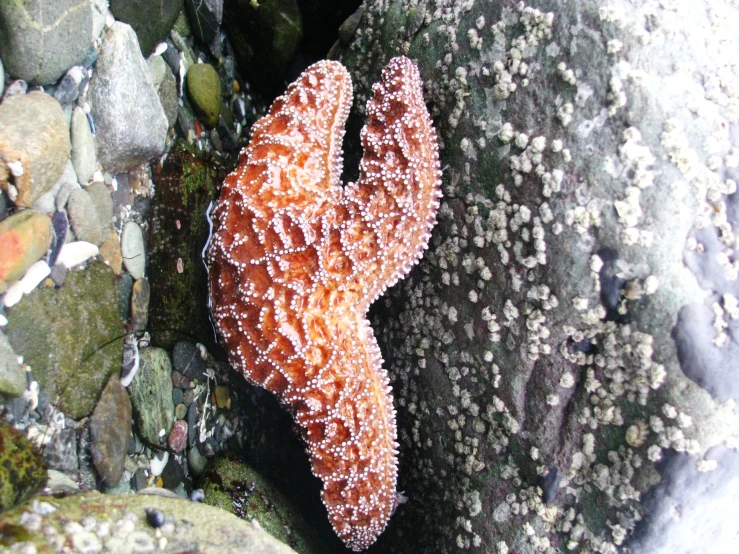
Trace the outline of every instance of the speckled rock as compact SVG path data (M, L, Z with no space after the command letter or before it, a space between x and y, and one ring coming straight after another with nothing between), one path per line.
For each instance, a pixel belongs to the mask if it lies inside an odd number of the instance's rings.
M12 551L25 552L23 541L27 541L40 553L54 548L58 541L68 546L79 545L73 552L95 552L103 549L107 552L160 552L164 554L179 554L183 552L198 552L204 554L221 554L225 552L256 554L296 554L293 550L254 524L239 519L231 514L206 505L179 499L144 494L108 495L93 492L64 498L39 497L40 508L50 508L37 518L32 507L25 507L0 515L0 527L24 530L20 525L21 517L25 523L26 537L12 536L8 538ZM165 527L156 529L147 522L146 509L161 511L165 518ZM38 532L43 527L44 533Z
M174 126L177 119L179 100L177 86L177 82L174 75L168 65L164 71L164 76L157 90L159 97L170 127Z
M123 473L131 431L131 403L126 390L121 383L118 375L112 374L109 379L94 410L90 419L91 453L94 466L104 486L108 488L117 486L120 482Z
M117 310L118 293L115 277L111 269L101 262L91 262L84 271L69 271L61 289L41 288L33 291L7 313L8 322L6 333L13 348L33 370L33 376L39 383L43 392L66 414L75 419L79 419L90 414L111 374L120 370L122 343L123 325Z
M147 56L152 52L158 43L164 40L183 8L183 0L110 0L110 9L117 19L132 26L136 32L142 53Z
M217 123L222 104L220 80L218 74L211 64L198 63L190 67L187 73L186 82L188 95L192 103L194 109L200 120L208 127L213 127Z
M187 445L188 431L188 423L181 419L174 423L174 424L168 438L168 444L169 448L178 453L182 452Z
M41 456L23 434L4 421L0 421L0 512L8 510L27 499L29 495L40 489L46 481L46 467Z
M202 382L204 380L207 367L206 361L202 357L200 349L193 343L188 341L178 341L174 346L172 354L172 359L174 368L189 380L197 379Z
M71 67L82 63L94 54L94 41L102 30L107 9L107 0L61 0L50 3L40 0L27 0L23 2L0 2L0 52L8 72L17 78L21 78L32 84L51 85Z
M168 124L133 30L124 23L117 22L105 33L94 75L90 82L88 95L91 106L91 112L97 128L100 161L107 170L114 173L130 170L163 153ZM131 122L146 122L146 124L132 125Z
M118 234L115 230L110 230L102 244L100 246L100 256L105 263L110 266L114 273L117 275L121 274L123 260L122 257L120 241Z
M106 238L109 232L113 208L111 196L104 183L94 183L85 189L76 189L71 192L67 205L70 223L77 239L92 243L100 246Z
M152 443L159 444L160 440L160 431L164 429L164 440L172 427L174 415L174 405L172 399L171 364L166 351L159 348L148 347L140 350L140 364L139 369L131 384L128 388L137 424L137 430L143 438Z
M739 92L718 87L739 44L737 8L729 3L654 5L623 2L477 2L440 9L432 2L366 2L359 28L341 56L353 76L359 115L383 65L401 50L417 60L441 143L444 197L429 248L418 268L377 303L372 321L393 386L401 451L398 489L409 491L411 500L399 508L374 551L385 552L617 551L658 552L723 549L724 537L739 532L737 519L706 507L720 497L710 471L737 468L735 449L720 456L714 449L739 444L739 416L726 400L735 399L735 343L737 335L736 224L737 137L727 130L736 124ZM704 519L674 512L674 505L697 505L712 514ZM356 167L348 154L344 164L350 180Z
M13 350L4 333L0 332L0 398L5 397L16 397L21 395L25 391L27 386L26 373L21 366L18 360L18 356Z
M289 545L300 554L315 554L328 552L326 545L322 544L311 528L307 526L299 513L283 495L272 485L245 463L222 457L209 466L204 476L203 490L205 494L205 503L225 510L247 520L256 520L260 526L273 536Z
M52 225L49 217L31 210L22 210L0 222L0 293L6 292L7 286L23 276L26 270L35 262L45 255L52 239Z
M71 127L72 162L77 176L81 184L86 184L88 183L97 167L94 139L85 112L79 107L73 109Z
M78 179L70 158L65 165L56 183L36 200L30 205L33 210L46 214L52 217L58 206L64 209L67 200L72 188L79 188Z
M141 279L144 274L146 264L146 260L143 237L141 230L138 224L130 220L124 225L121 238L121 246L123 261L126 268L134 279Z
M56 183L69 157L71 149L68 122L60 105L53 97L41 92L34 91L24 95L16 95L5 99L0 106L0 126L3 130L0 140L0 167L0 186L17 206L29 206ZM6 164L13 163L14 169Z

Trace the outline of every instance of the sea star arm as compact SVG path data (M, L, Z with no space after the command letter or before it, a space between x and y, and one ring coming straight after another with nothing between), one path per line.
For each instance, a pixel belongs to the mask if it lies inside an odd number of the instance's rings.
M351 218L343 231L343 242L352 246L347 252L355 266L355 273L361 276L362 285L369 284L370 290L363 293L366 308L386 289L402 278L421 257L428 244L441 197L439 156L435 132L424 102L421 79L417 67L406 57L393 58L382 73L382 80L373 87L374 95L367 106L367 121L361 136L364 152L360 167L359 180L344 189L343 204L350 210Z

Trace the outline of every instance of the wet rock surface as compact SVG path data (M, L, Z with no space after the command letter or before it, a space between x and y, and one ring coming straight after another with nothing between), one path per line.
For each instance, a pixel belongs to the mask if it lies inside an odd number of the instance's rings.
M245 463L226 458L222 458L215 461L203 477L203 489L206 503L230 512L243 519L257 521L262 528L291 547L300 554L326 552L326 548L306 524L294 506L272 485Z
M84 271L72 271L67 275L63 286L57 290L50 288L37 289L23 299L8 315L7 336L16 352L22 352L26 363L33 368L33 378L38 381L42 391L54 400L66 414L74 418L85 417L91 413L110 375L120 369L122 323L117 310L117 288L112 271L102 263L94 262Z
M178 142L173 147L157 179L158 194L153 203L154 217L149 236L152 245L148 274L153 283L150 307L150 326L155 329L151 335L157 344L170 348L180 338L193 338L198 342L213 344L214 338L207 308L201 301L207 294L206 270L202 256L209 233L209 228L206 213L209 204L215 197L217 184L223 175L221 168L210 163L206 155L198 152L183 142Z
M417 59L440 140L445 194L428 252L416 271L375 306L374 326L391 376L399 419L400 490L419 491L396 515L375 551L398 552L425 549L443 552L598 550L613 552L630 546L630 534L640 529L639 545L687 529L707 545L715 539L704 522L677 516L670 531L658 514L672 503L664 494L649 504L641 502L659 482L710 483L714 447L737 444L737 412L728 405L734 298L734 239L724 233L737 224L728 207L735 192L731 138L678 107L702 78L664 68L694 59L705 76L720 72L726 61L697 62L720 49L710 38L699 48L666 49L658 40L668 28L682 35L687 21L711 21L710 11L658 11L659 28L645 29L640 13L620 4L600 8L590 5L493 2L444 11L423 3L410 10L397 1L387 5L366 3L357 32L340 54L352 72L356 89L355 113L360 114L379 69L400 50ZM721 125L720 105L737 100L709 95L699 105L714 114L713 125ZM561 478L555 492L541 479L554 467ZM701 148L705 141L721 143L713 158ZM675 454L687 461L662 467L659 461ZM726 383L722 398L712 397L720 381ZM682 259L701 269L692 275Z
M33 493L39 490L43 486L46 476L46 467L41 456L24 435L5 422L0 422L0 512L5 511L24 501Z
M32 526L34 532L26 532L11 540L20 546L24 543L34 545L40 550L51 547L60 541L71 546L73 552L95 552L103 549L113 552L137 552L158 551L170 554L192 551L214 554L226 551L245 552L252 554L294 554L293 550L251 523L243 521L228 513L208 506L183 500L150 495L106 495L91 493L66 498L40 497L33 506L0 515L0 524L20 527L21 519ZM152 526L152 521L161 521L162 525ZM46 533L36 532L43 527Z
M161 437L166 437L173 425L174 407L172 399L171 363L167 354L164 350L157 348L145 348L140 351L140 366L129 388L133 410L136 415L138 426L137 430L144 439L153 444L159 444Z
M29 206L56 183L70 155L71 147L67 120L58 102L50 96L39 92L31 92L27 94L17 95L8 98L0 104L0 125L4 130L0 140L0 153L2 157L2 169L0 169L0 186L17 206Z

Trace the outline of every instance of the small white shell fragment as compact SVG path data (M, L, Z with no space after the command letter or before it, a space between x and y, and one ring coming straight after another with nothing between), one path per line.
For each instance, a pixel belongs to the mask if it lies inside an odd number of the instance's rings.
M27 271L23 278L19 281L22 285L22 290L24 294L28 294L36 288L51 272L50 268L46 262L41 260L34 263Z
M7 325L8 321L6 317L4 315L0 314L0 327L3 327Z
M24 169L23 164L21 160L15 160L17 161L9 162L6 164L11 173L15 177L21 177L24 173Z
M99 250L97 246L91 243L83 241L77 241L75 242L65 244L62 248L57 259L57 263L61 263L68 269L80 264L92 257L97 256L99 252Z
M13 306L19 302L23 295L23 290L20 280L9 287L5 293L3 300L4 306L8 308Z
M166 42L160 42L156 47L153 53L155 55L160 55L164 53L167 49L167 47L168 47Z
M34 290L39 283L50 274L50 269L48 265L45 261L41 260L36 262L29 268L21 279L9 287L3 300L5 307L11 307L19 302L23 295L29 293Z
M164 468L167 464L169 459L169 453L165 451L161 460L157 455L153 457L150 462L150 471L153 476L159 476L162 472Z

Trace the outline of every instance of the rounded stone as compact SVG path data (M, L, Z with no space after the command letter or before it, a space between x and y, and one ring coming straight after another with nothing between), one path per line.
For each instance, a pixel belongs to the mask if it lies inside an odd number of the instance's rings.
M121 383L118 375L112 374L96 406L90 419L91 449L94 467L107 487L114 487L119 484L123 473L131 430L131 403L126 390Z
M180 389L175 388L173 391L173 402L177 403L175 407L175 417L179 420L183 420L187 416L187 412L188 408L185 404L181 402L184 396L183 391Z
M96 210L96 205L92 197L86 189L76 189L70 195L67 204L67 210L72 229L77 239L91 243L99 246L105 240L106 232L101 223L99 215Z
M59 103L52 97L42 92L33 91L27 94L8 97L0 105L0 158L5 163L0 163L0 186L17 206L27 207L56 184L70 155L71 149L68 121ZM7 164L14 165L13 171Z
M110 190L103 182L94 182L86 188L95 205L98 218L105 235L110 228L113 217L113 201Z
M197 476L201 475L207 466L208 460L203 454L201 454L197 447L193 446L188 451L188 466L193 475Z
M78 179L81 184L86 184L92 177L97 165L96 160L94 140L86 114L80 107L76 107L73 111L72 115L71 128L72 162Z
M144 276L145 266L145 256L143 235L139 225L134 222L130 221L125 224L122 232L121 243L121 248L124 266L134 279L138 280Z
M113 230L109 230L107 235L100 247L100 255L104 262L109 265L115 274L118 275L121 273L122 265L122 256L121 252L120 239L117 233Z
M134 331L142 331L146 329L148 318L148 312L151 290L149 282L146 278L142 278L135 281L133 286L131 298L131 326Z
M152 443L158 444L161 429L166 433L170 432L174 418L174 404L172 398L171 365L169 357L166 351L160 348L148 347L140 350L140 356L139 369L128 389L141 436Z
M188 423L181 419L174 423L168 439L168 446L174 451L178 453L182 452L187 445L188 431Z
M4 292L9 284L22 277L28 268L46 254L52 238L52 225L49 217L31 210L23 210L12 215L0 223L0 293Z
M217 123L221 109L222 103L220 79L215 69L209 64L195 64L188 70L186 79L187 91L195 111L203 123L209 127L214 127Z

